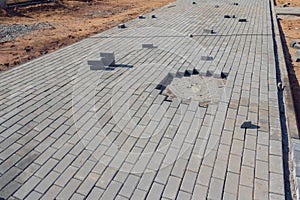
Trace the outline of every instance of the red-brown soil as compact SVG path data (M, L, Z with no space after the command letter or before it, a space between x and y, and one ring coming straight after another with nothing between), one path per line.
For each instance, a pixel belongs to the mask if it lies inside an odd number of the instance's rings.
M0 71L5 70L40 56L76 42L91 35L95 34L129 20L135 18L139 15L154 10L174 0L91 0L87 2L79 1L60 0L53 3L15 8L0 12L0 25L7 24L24 24L49 23L54 27L36 30L22 36L18 37L12 41L4 42L0 42Z

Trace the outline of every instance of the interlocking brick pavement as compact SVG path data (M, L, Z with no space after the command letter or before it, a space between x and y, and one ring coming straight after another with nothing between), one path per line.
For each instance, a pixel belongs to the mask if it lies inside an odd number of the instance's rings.
M228 0L212 1L199 1L193 5L192 1L178 0L171 4L146 15L144 20L138 19L127 22L124 29L113 28L7 71L0 73L0 196L4 198L29 199L161 199L222 199L268 199L285 197L282 142L277 91L276 66L276 57L273 37L272 6L267 0L258 1L240 0L238 7ZM115 52L116 64L103 70L91 70L86 61L98 59L100 52ZM250 129L242 129L241 125L247 119L253 123ZM178 96L170 99L165 96L166 87ZM144 49L141 44L154 44L158 48ZM214 34L203 33L205 28L213 28ZM201 56L210 56L214 60L202 60ZM194 77L201 78L201 84L192 81ZM246 18L248 22L238 23L239 18ZM224 19L224 15L234 15L238 17ZM199 96L189 96L193 90ZM158 18L150 18L153 13Z

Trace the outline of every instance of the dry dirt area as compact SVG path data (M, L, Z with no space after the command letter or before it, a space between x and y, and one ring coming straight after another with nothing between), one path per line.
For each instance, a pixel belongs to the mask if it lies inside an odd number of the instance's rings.
M281 5L288 3L291 4L288 6L292 7L296 6L300 6L300 1L298 0L276 0L276 3L278 6Z
M141 14L149 12L166 4L174 0L94 0L84 1L76 0L72 1L68 0L61 0L52 3L8 9L0 11L0 71L8 69L12 67L28 61L37 57L78 41L88 36L102 31L134 18Z
M284 47L288 70L289 74L290 84L293 95L295 110L296 113L298 126L300 125L300 100L299 102L300 94L300 85L299 87L300 79L300 62L294 62L292 59L296 52L296 49L290 47L290 42L294 40L300 39L300 16L282 16L280 20L279 20L281 28L282 28L283 35L285 39L285 43ZM284 5L282 4L290 3L289 7L300 6L300 0L276 0L277 6Z

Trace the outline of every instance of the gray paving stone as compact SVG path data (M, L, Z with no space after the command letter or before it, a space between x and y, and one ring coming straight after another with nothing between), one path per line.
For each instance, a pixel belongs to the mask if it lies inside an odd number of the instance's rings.
M190 159L187 166L187 170L189 170L196 173L198 172L200 167L201 163L202 160L200 156L196 154L192 154L190 157ZM181 170L186 168L185 167L181 165L182 166L174 164L176 165L174 166L173 171L177 170L175 171L177 172L173 172L175 173L173 174L177 176L182 177L182 175L180 176L180 171L183 171ZM180 165L181 163L183 164L188 161L181 159L183 160L179 159L177 162L180 160L181 160L181 161Z
M22 185L19 183L15 181L11 181L7 186L2 189L1 190L1 198L7 199L12 197L12 194L19 189Z
M235 16L243 15L250 23L237 23L233 20L215 20L220 16L214 14L211 9L216 9L226 14L232 12L232 7L221 4L215 8L212 2L198 2L198 7L182 0L176 0L177 6L170 8L166 6L155 11L158 18L144 21L136 19L125 23L129 27L133 27L135 32L130 29L122 30L113 28L57 51L34 60L0 74L0 130L0 177L5 179L0 193L5 195L8 199L13 198L14 192L28 198L43 195L42 199L57 199L61 198L80 199L88 195L87 199L100 199L105 192L103 199L111 198L122 199L170 199L205 199L210 198L237 199L268 199L284 198L283 164L281 160L283 153L277 90L277 73L273 35L277 35L277 29L272 27L272 4L267 1L242 1L234 8ZM156 86L171 76L181 79L198 76L196 71L201 74L214 76L204 77L212 94L217 93L221 95L216 104L209 103L209 107L200 107L198 101L177 97L171 100L167 99ZM133 66L130 68L117 66L110 71L90 71L86 61L97 55L100 48L106 52L114 51L116 55L116 63ZM158 45L159 48L130 52L145 43L145 38L150 39L146 43ZM32 184L30 191L22 189L32 177L44 177L39 184ZM240 125L248 119L261 127L258 129L241 129ZM213 25L217 33L212 37L203 36L203 29ZM177 180L174 191L167 187L171 178ZM201 61L201 56L213 56L214 62ZM223 83L224 88L215 87L213 79ZM118 152L124 149L136 153L128 155ZM152 118L148 116L147 109L155 105L156 109L151 110ZM15 167L19 168L15 181L9 182L14 176ZM227 75L226 79L216 79L222 73ZM138 180L128 181L130 176L135 176ZM133 38L127 36L135 34L142 36ZM200 89L195 85L190 85L193 90ZM131 113L130 117L124 115L129 109ZM278 55L279 64L283 58ZM192 33L193 37L184 37ZM186 92L180 87L180 93ZM148 153L146 157L139 154ZM168 190L171 197L166 196ZM112 148L113 144L119 148Z
M35 191L32 192L28 195L26 199L30 200L31 199L40 199L42 196L42 194Z
M58 151L56 151L52 157L56 159L61 160L69 151L73 146L72 144L66 143L65 142L65 146L64 144L61 148L60 147Z
M249 200L253 198L253 192L252 188L240 185L239 190L239 191L238 199L249 199Z
M44 194L48 189L55 181L59 176L60 175L56 172L53 171L49 173L39 184L35 189L36 191L42 193L40 194Z
M180 199L191 199L192 195L192 194L182 191L179 191L177 198Z
M104 195L100 198L105 199L114 199L117 195L118 194L120 189L122 186L122 184L118 182L114 181L113 180L103 194Z
M209 189L208 196L209 199L221 199L222 195L223 185L224 185L224 181L216 178L212 177Z
M192 194L194 187L195 182L197 177L197 173L190 171L186 171L184 175L180 189L180 190L185 191Z
M70 198L76 190L80 184L81 183L80 181L75 179L71 179L70 181L63 189L59 194L57 197L59 200L59 198L66 199Z
M172 168L172 165L169 165L165 167L158 171L158 172L155 179L156 182L162 184L166 184L169 176L171 172Z
M210 178L212 173L213 168L212 168L208 166L202 165L197 179L197 184L200 184L208 187L210 182Z
M286 196L273 193L270 193L269 196L270 199L275 200L282 200L286 198L284 197Z
M117 171L116 169L110 168L106 168L106 169L96 184L96 186L102 188L102 189L106 189L109 184L111 181L111 180L115 175Z
M41 151L38 150L39 149L34 149L36 150L39 152L45 151L34 161L34 162L38 164L42 165L55 153L56 149L49 147L50 148L46 148L46 150L44 149Z
M235 140L234 138L231 149L231 154L238 155L240 155L241 156L243 152L243 142L239 140Z
M270 151L269 149L270 154L275 155L282 156L282 146L281 141L270 140Z
M157 153L155 152L152 157L147 167L150 169L156 170L159 169L160 166L163 160L164 156L162 153Z
M85 198L83 195L76 193L72 195L71 200L84 200Z
M255 177L258 177L256 178L264 180L268 181L269 179L269 168L268 163L263 161L257 160L256 162L255 173Z
M133 173L141 173L145 171L147 165L151 158L151 156L146 154L141 154L141 156L139 156L139 158L133 167L132 170Z
M16 167L13 167L9 169L5 174L0 177L0 191L3 188L9 183L17 176L21 173L21 170Z
M225 121L224 129L230 131L232 131L234 129L235 125L234 126L235 120L236 119L233 119L227 118Z
M179 188L180 187L181 179L176 177L170 176L166 186L164 190L163 197L165 197L171 199L175 199Z
M41 180L40 178L33 176L23 185L22 186L14 195L16 198L23 199L28 195L31 191Z
M243 165L247 166L252 167L254 168L255 162L255 151L250 150L248 149L244 149L242 164L243 162Z
M217 154L216 150L209 149L207 147L206 151L205 155L204 155L202 163L205 165L213 167L216 159ZM215 142L213 140L215 139L211 139L211 144L213 144L215 146ZM213 147L214 148L216 149L216 147Z
M223 195L223 199L233 200L236 199L236 195L235 195L228 193L225 192Z
M78 179L79 180L83 181L90 172L95 165L97 163L88 160L88 161L85 162L85 163L79 170L75 175L74 178Z
M131 196L131 199L134 200L145 199L145 198L147 194L147 192L137 189L134 191L132 198Z
M198 185L195 185L195 186L192 197L193 200L200 199L206 199L207 192L208 188L204 186L200 185L196 184Z
M223 149L221 145L220 147L222 148L219 149L219 153L217 159L215 160L213 176L216 177L221 178L219 179L224 179L227 163L228 162L226 158L228 157L229 150L228 148L227 150L228 152L223 151L224 149L224 147Z
M120 182L121 183L125 182L125 181L129 174L128 172L120 171L119 171L114 178L114 180Z
M231 131L227 131L225 129L222 133L221 139L220 143L228 145L231 145L233 133Z
M12 152L16 152L19 148L21 148L22 145L18 144L19 143L15 143L13 144L6 149L0 153L0 157L2 160L6 160L11 154Z
M3 162L1 162L0 167L0 174L4 174L6 172L14 165L20 161L22 157L16 154L13 154L13 155L8 158L8 159Z
M281 140L282 135L281 134L281 129L279 128L273 127L275 128L271 127L270 132L269 140L270 138L270 140L274 140L276 141ZM269 141L265 141L268 142L269 145Z
M61 187L64 187L70 179L71 179L78 169L76 167L70 166L60 175L60 176L55 182L55 184Z
M239 175L234 173L228 172L227 173L226 180L224 190L225 193L231 194L236 197L238 196L238 189Z
M256 148L256 137L251 135L246 135L245 143L245 147L246 149L255 150Z
M117 195L115 199L118 200L127 200L129 199L123 196L119 195L118 196Z
M74 166L80 168L82 165L83 167L83 165L90 156L90 152L89 152L85 150L83 151L78 155L74 155L77 156L73 163L71 164Z
M1 136L1 146L3 149L8 147L13 143L17 141L18 139L22 137L22 135L18 133L11 135L10 137L6 138L3 136Z
M154 179L156 175L156 173L154 172L147 172L149 173L144 173L141 178L141 180L140 180L138 185L137 188L141 190L147 191L149 190Z
M18 168L23 170L27 168L40 154L39 153L35 151L32 151L24 157L23 158L21 161L16 164L16 168L17 166Z
M283 195L284 193L284 188L283 179L282 175L274 173L270 173L270 184L269 189L270 193L273 193Z
M16 152L18 155L24 156L30 152L31 152L32 148L36 146L38 142L34 140L32 140L30 141L24 145Z
M68 154L61 160L60 161L55 167L54 170L60 173L62 173L72 162L75 158L75 156L70 154Z
M80 195L81 194L86 197L92 189L100 176L101 175L99 175L95 173L90 173L88 176L83 182L80 186L77 191Z
M269 160L269 155L268 146L266 146L258 144L257 146L256 155L256 159L259 160L268 162Z
M55 149L50 147L51 148L47 148L53 143L54 143L55 139L51 137L47 137L44 141L39 144L35 149L37 152L41 153L45 152L43 153L47 154L42 156L47 156L47 155L49 151L53 151L51 152L54 153ZM47 153L45 153L46 151Z
M241 168L240 183L240 184L251 188L252 186L253 188L254 172L254 168L246 166L242 166Z
M269 194L268 185L269 187L268 181L261 180L259 179L255 179L254 188L254 199L258 199L262 198L267 199L269 198Z
M120 192L121 195L125 197L130 198L134 191L139 181L139 177L133 175L129 175L124 184Z
M16 181L22 184L26 182L40 167L40 166L34 163L30 164L32 165L28 165L30 166L26 168L19 176L15 178L15 182Z
M74 154L78 153L79 149L83 149L83 145L82 143L78 143L80 139L79 135L72 132L73 133L69 133L72 134L71 140L70 138L68 142L69 143L73 145L75 145L75 146L70 153L72 152Z
M283 174L283 167L281 163L282 163L282 157L271 155L269 157L270 160L269 165L269 171L272 173Z
M100 198L104 191L103 189L96 187L94 187L91 192L88 196L87 198L88 200L92 200L95 199Z
M57 160L51 158L34 174L40 178L44 178L55 166L58 162Z
M217 159L219 160L226 161L226 163L227 163L229 159L230 147L231 146L220 144L218 150Z
M158 183L154 182L152 185L152 186L146 198L147 199L160 199L164 188L164 186Z

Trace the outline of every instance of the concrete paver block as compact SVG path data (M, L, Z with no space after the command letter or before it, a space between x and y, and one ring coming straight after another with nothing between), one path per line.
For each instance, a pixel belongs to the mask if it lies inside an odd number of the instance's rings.
M241 18L237 21L242 22L247 22L247 19L243 18Z
M203 31L204 33L213 34L215 33L213 29L207 28L206 27Z
M122 29L126 28L126 25L124 24L120 24L119 23L118 28Z
M292 57L294 62L300 62L300 55L296 55L298 54L295 55Z
M253 123L249 120L246 120L246 122L245 120L241 126L241 128L251 128L252 124Z
M146 48L150 49L153 48L157 48L157 46L155 46L152 44L142 44L142 48Z
M234 15L224 15L224 18L236 18L236 16Z
M201 60L206 61L212 61L214 58L211 56L201 56Z
M100 58L103 58L104 65L108 66L112 66L115 65L115 57L114 52L100 52Z
M88 60L87 62L90 67L91 70L102 70L106 68L107 67L116 65L115 64L115 57L113 52L101 52L100 55L100 60Z
M290 42L290 47L297 49L300 49L300 40L294 40Z

